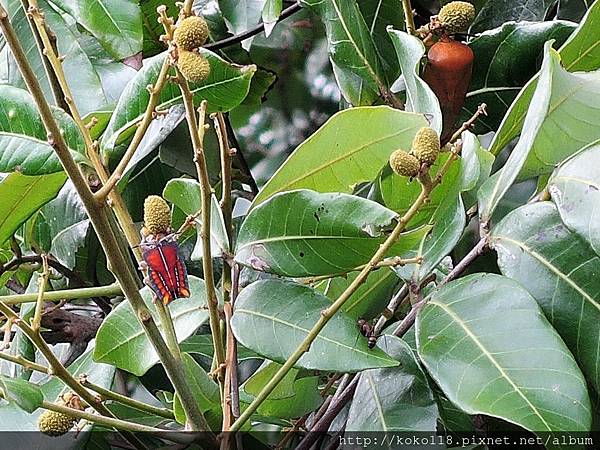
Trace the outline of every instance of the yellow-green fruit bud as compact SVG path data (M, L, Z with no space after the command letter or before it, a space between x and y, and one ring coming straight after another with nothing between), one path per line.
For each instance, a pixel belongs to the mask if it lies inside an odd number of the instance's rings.
M473 5L467 2L461 1L452 1L442 7L438 15L438 19L443 25L446 32L450 34L466 31L474 19L475 17L475 9Z
M147 230L152 234L166 233L170 225L170 208L164 199L159 196L151 195L146 198L144 204L144 223Z
M419 161L412 155L403 150L400 149L393 152L390 156L389 162L391 167L396 174L403 176L410 177L414 177L418 174L420 167Z
M38 419L38 427L39 431L47 435L57 437L65 434L72 428L75 423L75 419L62 413L48 410L40 415Z
M209 32L208 26L204 18L196 16L190 16L182 21L177 27L174 33L174 41L180 49L187 50L192 50L203 46L208 38Z
M211 70L209 61L202 55L194 52L184 51L179 51L177 66L186 79L191 82L202 82L207 78Z
M415 135L412 145L412 154L422 163L429 165L434 163L440 151L440 140L438 135L435 130L429 127L422 127Z

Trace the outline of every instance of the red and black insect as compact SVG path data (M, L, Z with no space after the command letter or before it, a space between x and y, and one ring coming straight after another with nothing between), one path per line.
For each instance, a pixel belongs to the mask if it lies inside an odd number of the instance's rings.
M140 245L143 252L143 257L148 270L147 277L144 281L152 290L155 294L165 305L177 298L190 297L189 285L186 265L180 253L178 245L173 235L168 235L158 241L150 242L144 240Z

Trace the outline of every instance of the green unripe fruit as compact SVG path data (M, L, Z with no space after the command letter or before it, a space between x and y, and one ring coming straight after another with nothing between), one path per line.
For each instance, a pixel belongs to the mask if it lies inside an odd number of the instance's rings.
M188 81L195 83L205 81L211 70L209 61L202 55L194 52L184 51L179 51L177 66L182 74Z
M55 437L66 434L74 425L76 421L74 418L58 412L47 410L39 416L37 424L39 431L47 435Z
M430 127L422 127L415 135L412 145L412 154L422 163L429 165L434 163L440 151L440 140L436 131Z
M403 150L399 149L390 154L389 164L393 171L399 175L409 177L415 177L418 173L420 169L420 165L418 160L412 155Z
M178 48L189 51L203 46L208 38L209 32L208 26L204 18L197 16L190 16L183 20L177 27L174 33L174 42L177 44Z
M452 1L442 7L438 15L438 19L443 25L446 32L450 34L466 31L475 18L475 7L470 3L462 1Z
M161 196L151 195L146 198L144 202L144 224L147 231L154 235L161 233L166 233L170 225L170 209L167 203Z

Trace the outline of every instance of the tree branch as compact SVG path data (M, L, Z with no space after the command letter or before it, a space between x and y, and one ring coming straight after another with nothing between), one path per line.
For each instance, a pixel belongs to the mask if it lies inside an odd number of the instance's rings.
M237 44L258 34L264 31L265 27L264 22L255 27L237 35L232 36L219 41L207 44L203 47L213 51ZM301 5L299 3L295 3L282 11L277 22L278 23L289 17L302 9Z

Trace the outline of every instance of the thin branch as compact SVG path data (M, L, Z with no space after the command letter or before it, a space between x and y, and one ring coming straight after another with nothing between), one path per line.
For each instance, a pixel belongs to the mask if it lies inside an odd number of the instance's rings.
M309 450L313 444L318 438L321 433L326 432L333 421L348 402L352 399L360 378L358 374L352 380L338 396L333 398L327 410L323 415L313 426L310 431L300 443L295 450Z
M87 375L82 375L79 379L80 383L87 388L92 390L99 394L102 398L102 401L107 400L111 400L151 414L173 420L174 416L173 412L169 409L157 407L148 404L123 395L90 382L87 378Z
M258 34L264 31L265 27L264 22L255 27L237 35L232 36L219 41L207 44L203 47L213 51L237 44ZM289 17L302 9L301 5L299 3L295 3L282 11L276 23L278 23Z
M428 200L433 189L441 183L443 176L449 169L451 165L458 157L461 148L458 144L432 181L427 173L420 177L421 187L421 192L411 207L399 220L392 232L380 246L367 265L344 291L335 302L322 312L318 321L308 333L306 337L271 379L264 387L231 427L231 431L237 431L251 416L289 371L305 353L309 351L311 345L325 326L367 278L374 266L384 259L388 251L395 243L405 229L407 224Z
M399 267L409 264L417 264L422 262L423 258L419 256L412 258L405 258L397 257L387 258L371 266L372 270L374 270L385 267ZM349 273L363 270L369 263L349 270L348 271L332 275L326 275L308 278L303 280L304 284L313 284L324 280L347 275Z
M404 13L406 29L406 32L411 35L415 35L415 31L414 14L410 0L402 0L402 5Z
M42 255L42 272L38 279L38 295L35 308L33 317L31 323L32 330L38 334L40 329L41 324L41 320L44 307L44 296L46 289L50 273L48 263L48 259L46 255Z
M56 301L76 299L81 299L99 297L109 297L123 294L121 287L117 282L106 286L82 288L44 292L43 297L44 301ZM30 294L24 294L0 296L0 301L8 305L12 305L35 302L38 297L38 293L32 293Z
M101 416L87 412L53 403L43 400L40 408L61 413L77 419L81 419L101 425L130 433L148 433L160 438L166 439L173 442L189 444L193 441L194 437L187 435L183 432L171 431L135 423L112 417Z
M204 137L207 102L203 99L199 112L199 124L196 118L193 102L193 98L187 82L177 69L177 81L180 87L184 101L189 131L194 151L194 158L201 190L201 202L202 206L201 215L202 224L200 233L202 241L202 248L203 252L202 263L207 296L207 303L209 310L209 319L220 384L223 382L223 374L221 368L225 361L225 351L223 345L220 328L220 322L218 310L218 302L216 293L211 252L210 237L211 199L212 190L209 179L203 144Z
M234 360L237 356L235 338L233 334L230 322L233 314L231 301L232 267L224 262L221 281L224 303L224 309L226 333L226 345L224 375L224 385L222 403L223 416L222 431L228 431L233 419L231 399L231 386L232 370L237 370L237 366ZM231 195L232 185L231 171L232 167L232 157L235 153L235 149L230 149L225 121L222 113L218 113L213 116L214 125L218 136L220 152L222 195L220 204L223 215L225 228L228 239L228 248L231 248L233 232L232 221L232 199ZM220 448L226 450L231 447L230 437L228 433L221 441Z

